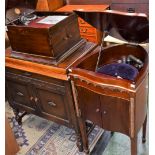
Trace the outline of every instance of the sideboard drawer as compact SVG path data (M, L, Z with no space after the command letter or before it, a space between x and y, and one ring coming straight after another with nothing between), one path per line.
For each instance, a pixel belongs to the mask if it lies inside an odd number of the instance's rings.
M13 106L20 105L20 106L30 108L35 109L35 106L32 101L33 99L33 95L32 97L31 92L29 84L26 82L14 80L6 79L6 85L8 89L6 90L8 91L10 95L9 97L11 98Z
M37 92L39 106L41 107L41 112L47 114L52 115L58 117L58 119L61 118L67 120L67 116L66 109L64 101L64 96L56 93L54 93L50 91L43 88L36 88L36 94Z

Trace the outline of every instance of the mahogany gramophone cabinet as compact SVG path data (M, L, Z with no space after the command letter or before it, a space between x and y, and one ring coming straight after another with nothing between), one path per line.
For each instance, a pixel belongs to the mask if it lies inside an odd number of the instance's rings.
M81 131L85 151L89 153L88 146L88 141L86 131L85 121L89 120L107 130L114 132L119 132L129 136L131 140L131 155L137 155L137 135L141 127L143 126L143 136L142 141L145 142L147 111L148 80L148 53L139 43L145 42L148 40L149 30L149 25L147 17L145 14L129 13L124 13L116 11L108 10L103 12L89 12L75 11L79 16L95 27L114 37L118 37L127 41L129 43L113 45L106 47L98 47L93 51L78 61L70 70L70 74L76 109Z

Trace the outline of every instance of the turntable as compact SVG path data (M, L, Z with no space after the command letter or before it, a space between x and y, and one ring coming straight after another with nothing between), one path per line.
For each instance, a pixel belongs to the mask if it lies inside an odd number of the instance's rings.
M89 23L103 32L119 39L125 40L129 43L112 45L105 47L103 42L91 53L79 60L70 71L70 75L74 97L74 100L76 104L76 110L82 134L85 152L89 152L88 145L88 139L85 130L85 121L89 120L100 126L104 129L114 132L119 132L129 136L131 140L131 155L137 155L137 135L143 125L143 134L142 141L145 142L147 111L148 78L148 53L140 44L148 41L149 29L149 25L147 17L145 14L129 13L118 12L118 11L107 10L102 12L89 12L75 11L78 15ZM104 41L104 35L102 40Z

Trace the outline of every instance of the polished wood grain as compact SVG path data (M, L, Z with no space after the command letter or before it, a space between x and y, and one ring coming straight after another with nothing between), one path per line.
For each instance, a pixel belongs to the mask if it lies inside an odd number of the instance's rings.
M36 10L41 11L49 11L48 1L46 0L38 0L36 8Z
M65 5L65 4L64 0L48 0L48 2L49 10L52 11L56 10L64 5Z
M78 4L80 5L66 5L62 7L55 11L63 12L66 11L68 12L72 12L74 10L79 10L77 9L84 10L94 11L98 11L102 10L102 11L108 8L110 6L108 4L98 5L82 5Z
M32 73L34 72L40 74L45 75L49 77L58 78L58 79L67 80L66 72L65 70L61 68L57 68L52 66L48 66L44 65L31 62L27 61L20 60L12 58L6 57L6 67L17 68L20 70L29 71L27 72L32 72Z
M30 73L35 73L43 75L54 78L68 81L67 73L67 69L73 64L80 58L82 57L95 48L96 45L92 43L89 42L84 44L83 45L67 58L64 61L57 65L46 65L38 63L28 61L12 58L11 55L12 49L10 48L9 47L6 51L5 66L8 67L21 70L23 71L32 72Z
M79 18L78 18L80 33L82 37L91 42L98 43L100 43L101 39L101 35L102 35L100 31L93 27L85 21L83 19ZM103 4L105 5L66 5L62 7L55 11L62 12L74 12L72 11L77 10L94 11L104 11L104 10L109 8L109 5L107 4Z
M62 0L38 0L36 8L37 11L53 11L59 8L64 5L64 1Z

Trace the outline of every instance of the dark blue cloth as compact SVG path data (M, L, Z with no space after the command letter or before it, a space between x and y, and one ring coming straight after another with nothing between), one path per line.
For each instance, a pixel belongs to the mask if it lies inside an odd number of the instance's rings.
M97 69L97 72L100 73L113 76L116 77L118 76L124 79L131 80L133 81L136 77L138 73L138 69L131 65L122 63L111 63L113 64L108 64L101 67Z

